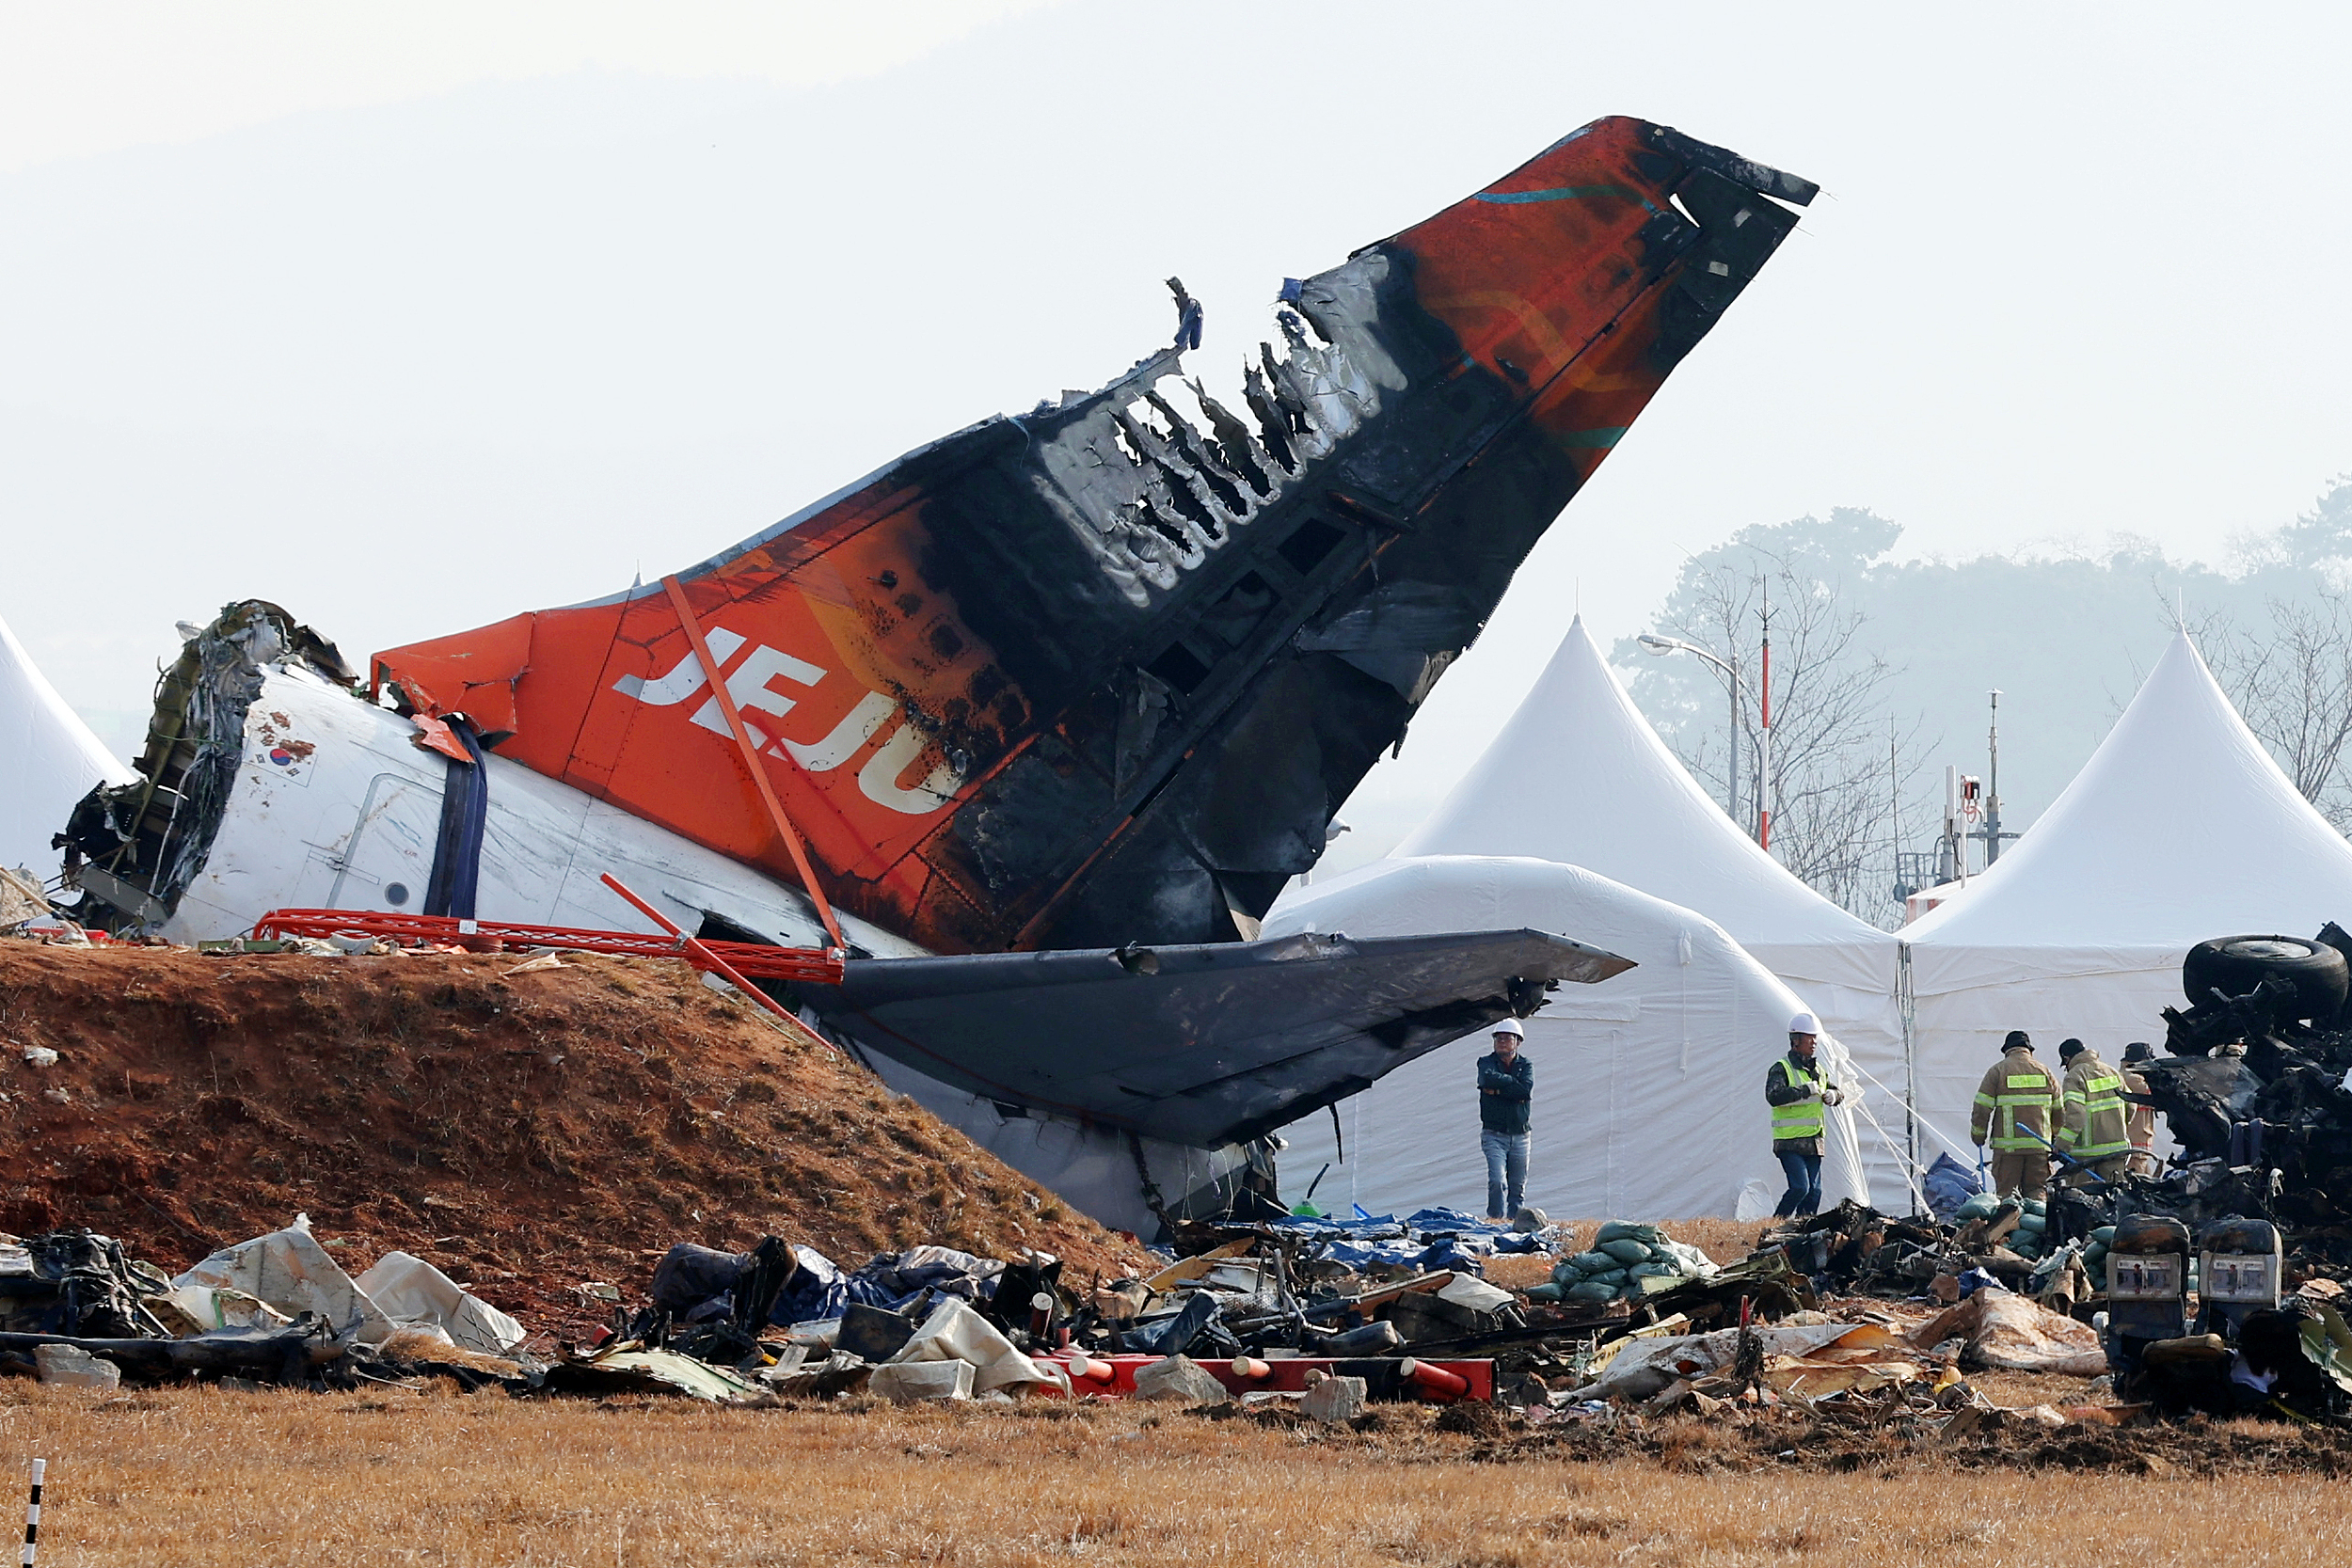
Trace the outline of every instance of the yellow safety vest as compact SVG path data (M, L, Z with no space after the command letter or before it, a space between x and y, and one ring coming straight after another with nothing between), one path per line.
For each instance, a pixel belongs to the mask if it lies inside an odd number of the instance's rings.
M1820 1075L1790 1057L1780 1062L1792 1086L1808 1086L1811 1091L1805 1099L1771 1106L1773 1141L1820 1137L1823 1132L1822 1103L1819 1088Z

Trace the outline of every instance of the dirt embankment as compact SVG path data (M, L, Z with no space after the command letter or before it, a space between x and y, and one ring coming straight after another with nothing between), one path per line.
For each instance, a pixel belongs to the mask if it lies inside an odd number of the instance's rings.
M521 957L209 957L180 949L87 950L0 941L0 1229L21 1233L87 1224L174 1271L217 1247L286 1224L299 1210L355 1271L395 1246L425 1258L537 1330L602 1318L576 1287L603 1280L640 1299L654 1258L680 1239L740 1249L771 1231L855 1267L872 1253L932 1241L1002 1258L1025 1245L1059 1254L1078 1279L1151 1261L1134 1243L1085 1218L847 1060L786 1039L746 1004L707 990L684 964L568 957L563 968L510 976ZM55 1066L26 1064L29 1046L59 1052Z

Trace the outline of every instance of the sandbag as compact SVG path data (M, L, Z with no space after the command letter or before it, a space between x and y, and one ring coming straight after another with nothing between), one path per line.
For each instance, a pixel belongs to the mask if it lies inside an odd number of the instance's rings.
M1619 1266L1619 1261L1603 1251L1587 1251L1575 1255L1566 1260L1578 1274L1589 1275L1603 1273Z
M1539 1284L1530 1288L1524 1292L1530 1302L1557 1303L1563 1299L1563 1287L1559 1282Z
M1614 1299L1617 1292L1617 1286L1596 1280L1586 1280L1565 1290L1562 1299L1568 1302L1586 1303L1604 1303Z
M1595 1247L1605 1250L1609 1243L1624 1240L1629 1240L1652 1246L1661 1243L1666 1240L1664 1233L1656 1227L1613 1220L1602 1225L1596 1233Z
M1628 1238L1617 1238L1603 1243L1597 1249L1605 1254L1618 1265L1629 1267L1652 1260L1654 1255L1651 1247L1643 1242Z
M1629 1272L1629 1281L1650 1278L1672 1277L1681 1277L1682 1271L1678 1264L1653 1261L1634 1266Z
M1720 1272L1719 1267L1704 1251L1695 1246L1669 1240L1657 1249L1660 1262L1671 1261L1679 1265L1678 1272L1686 1276L1706 1277Z

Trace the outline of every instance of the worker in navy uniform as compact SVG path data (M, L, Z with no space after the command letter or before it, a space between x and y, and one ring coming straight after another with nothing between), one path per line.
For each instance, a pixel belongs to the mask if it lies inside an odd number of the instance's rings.
M1826 1081L1815 1056L1820 1025L1811 1012L1799 1012L1789 1022L1788 1053L1768 1069L1765 1091L1773 1134L1772 1151L1784 1169L1788 1186L1774 1212L1777 1217L1805 1217L1818 1212L1821 1196L1820 1177L1824 1144L1824 1107L1841 1103L1844 1091Z
M1525 1031L1517 1018L1505 1018L1492 1027L1493 1052L1477 1062L1476 1081L1480 1095L1481 1143L1487 1168L1486 1218L1493 1224L1508 1224L1521 1209L1528 1156L1532 1091L1532 1064L1520 1052Z

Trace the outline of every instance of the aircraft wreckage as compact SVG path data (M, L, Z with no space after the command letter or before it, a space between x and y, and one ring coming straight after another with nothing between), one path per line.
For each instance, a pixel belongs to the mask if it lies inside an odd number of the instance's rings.
M1201 318L1177 281L1178 339L1104 388L976 424L917 450L704 563L616 595L381 652L358 680L329 645L269 604L232 605L166 673L137 783L87 797L70 828L69 863L114 924L187 939L238 933L273 907L373 909L642 930L599 875L619 875L701 935L847 950L842 985L796 987L791 999L996 1152L1110 1222L1150 1230L1154 1215L1217 1207L1269 1168L1265 1132L1338 1101L1422 1052L1540 1005L1546 986L1606 978L1626 961L1540 932L1486 932L1398 942L1249 941L1279 888L1317 861L1333 814L1479 631L1530 548L1788 232L1815 186L1665 128L1620 117L1592 123L1478 193L1316 277L1283 282L1274 335L1245 366L1238 409L1183 373Z

